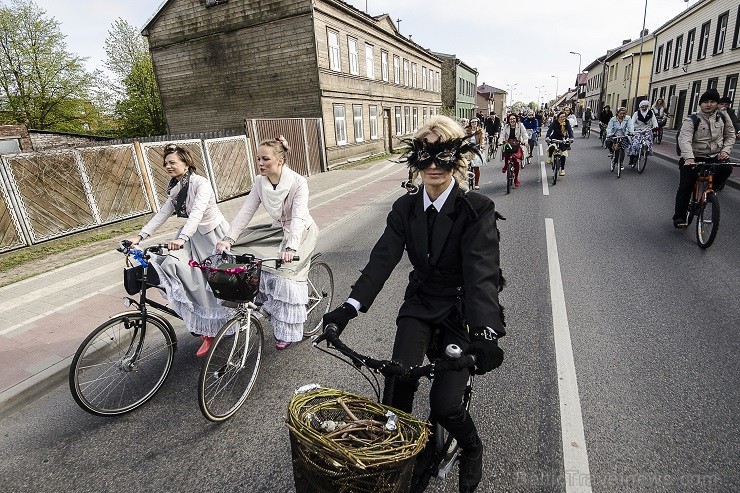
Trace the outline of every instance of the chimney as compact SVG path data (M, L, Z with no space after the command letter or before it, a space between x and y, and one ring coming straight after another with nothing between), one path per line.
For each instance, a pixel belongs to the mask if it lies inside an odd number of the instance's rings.
M633 40L629 39L624 40L622 41L622 45L624 45L631 42Z
M645 29L641 32L641 37L644 37L648 35L649 34L649 30L647 28Z

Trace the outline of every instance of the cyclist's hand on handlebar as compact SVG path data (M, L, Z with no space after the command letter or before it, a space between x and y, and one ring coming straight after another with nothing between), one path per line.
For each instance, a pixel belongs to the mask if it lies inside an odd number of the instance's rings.
M497 345L497 339L492 330L486 327L477 327L471 329L470 335L471 343L465 351L465 354L472 354L476 356L476 365L474 369L471 369L475 374L482 375L498 367L502 364L504 356L503 350Z
M122 245L126 247L131 247L137 245L142 239L140 235L136 235L136 236L128 238L128 239L122 241ZM130 243L127 245L124 244L123 241Z
M289 263L293 261L294 260L295 252L294 250L287 250L280 253L280 258L282 263Z
M178 250L182 248L185 243L185 240L178 238L179 239L172 240L168 242L167 247L170 250Z
M323 327L325 332L328 325L332 324L337 326L336 331L337 335L340 335L349 322L349 321L358 316L357 310L350 303L346 302L323 316ZM325 334L320 334L313 343L319 343L325 339Z
M693 158L686 158L684 161L684 165L687 166L694 166L695 164L695 159Z
M721 151L718 156L718 159L721 160L727 160L731 157L730 156L727 152L723 151Z

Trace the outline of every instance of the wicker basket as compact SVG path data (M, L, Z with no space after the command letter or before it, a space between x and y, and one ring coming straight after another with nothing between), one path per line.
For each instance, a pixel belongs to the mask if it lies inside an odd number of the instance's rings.
M289 428L295 486L298 493L405 493L409 492L416 455L424 448L429 435L428 426L408 414L382 405L353 394L317 386L309 391L297 391L290 403L287 424ZM384 425L395 419L387 417L389 412L395 418L396 430L390 430Z

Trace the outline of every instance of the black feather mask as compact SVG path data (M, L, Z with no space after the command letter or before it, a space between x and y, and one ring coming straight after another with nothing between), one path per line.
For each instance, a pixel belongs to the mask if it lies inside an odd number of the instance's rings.
M419 170L423 170L431 166L433 162L440 168L449 171L454 170L459 160L467 153L471 152L481 156L478 145L469 141L469 137L458 138L443 142L439 139L432 143L425 139L402 139L401 142L407 145L407 149L398 161L407 163L410 168L414 168Z

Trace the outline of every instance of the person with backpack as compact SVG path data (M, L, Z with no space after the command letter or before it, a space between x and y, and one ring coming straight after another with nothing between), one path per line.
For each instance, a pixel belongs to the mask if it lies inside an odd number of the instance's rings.
M675 201L675 210L673 218L674 227L683 228L687 227L686 216L691 194L698 175L698 170L695 165L696 161L709 162L720 162L728 159L736 139L735 130L729 117L724 111L718 111L719 93L714 89L709 89L699 98L699 105L700 111L689 115L684 119L677 135L677 151L680 156L679 163L680 179ZM716 166L714 182L716 191L721 190L732 172L732 165Z

